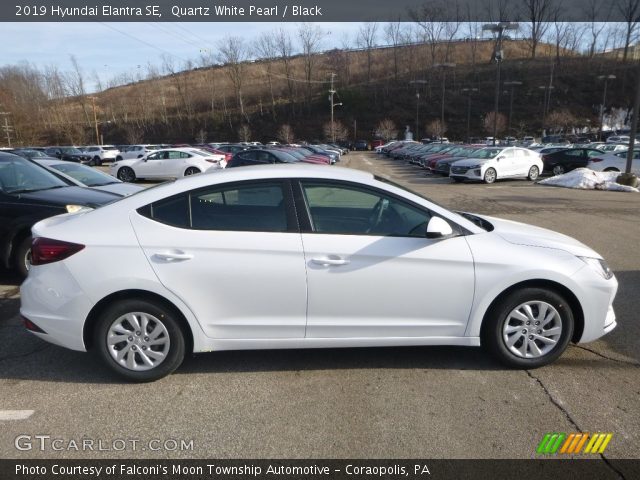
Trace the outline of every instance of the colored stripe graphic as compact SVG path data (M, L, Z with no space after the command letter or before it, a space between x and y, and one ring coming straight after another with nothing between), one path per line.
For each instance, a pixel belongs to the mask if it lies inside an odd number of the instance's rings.
M571 434L551 432L544 435L542 440L536 450L536 454L577 454L581 453L588 454L602 454L612 439L612 433L571 433Z

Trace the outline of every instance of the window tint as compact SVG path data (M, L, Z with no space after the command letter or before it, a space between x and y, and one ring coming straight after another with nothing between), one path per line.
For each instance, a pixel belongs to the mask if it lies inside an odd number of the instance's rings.
M421 209L376 190L363 189L355 186L309 182L302 182L303 191L310 215L313 229L317 233L340 234L395 236L425 237L427 224L431 216L430 212Z
M149 208L145 207L138 210L140 214L166 224L182 228L188 228L204 230L287 232L287 217L282 186L278 183L261 183L227 187L221 186L195 192L182 194L155 202Z

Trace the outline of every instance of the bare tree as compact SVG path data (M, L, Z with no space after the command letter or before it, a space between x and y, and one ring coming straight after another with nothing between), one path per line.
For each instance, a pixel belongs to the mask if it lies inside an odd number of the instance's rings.
M376 136L383 139L387 141L397 138L398 131L395 124L392 120L387 118L380 121L376 128Z
M325 33L319 26L308 23L302 23L298 29L298 36L301 44L304 68L306 84L306 96L307 104L310 108L312 89L312 80L318 53L321 42L325 35Z
M398 78L400 61L400 46L404 40L403 30L402 27L403 23L398 20L398 21L387 23L384 28L384 37L387 43L392 46L391 51L393 59L393 68L394 78L397 82Z
M346 140L349 135L349 131L340 120L336 120L333 122L327 122L323 125L323 129L324 137L330 140L334 138L339 141Z
M198 143L203 144L206 142L207 138L207 131L204 129L202 128L197 131L196 138L195 138Z
M276 105L273 84L273 69L274 63L278 55L278 50L276 42L276 38L272 32L263 32L256 40L254 43L254 50L258 56L263 60L266 67L265 73L267 78L271 101L271 111L273 120L276 121Z
M438 47L443 38L447 22L439 21L442 17L447 8L446 0L436 0L424 4L420 7L415 9L409 9L409 16L417 25L421 30L425 42L427 42L431 53L431 65L437 63L436 59Z
M219 57L221 62L225 64L225 71L229 77L233 86L236 99L241 115L245 117L245 107L243 99L243 90L245 65L248 55L247 48L242 37L234 36L228 36L221 40L218 45L219 49Z
M238 132L238 136L241 142L249 142L251 139L251 130L249 126L250 125L244 124L239 128Z
M577 121L576 117L567 109L553 110L546 118L546 124L554 133L565 132L569 130L569 128L575 125Z
M587 0L584 10L584 12L588 21L588 28L590 36L589 41L589 47L588 52L589 58L593 58L596 52L598 38L605 27L610 17L612 8L612 4L604 4L599 0Z
M640 21L640 0L617 0L616 5L619 12L625 20L625 27L624 48L622 62L625 63L627 62L629 48L634 39L636 30Z
M287 124L282 124L278 130L277 135L278 139L288 144L293 143L294 139L294 134L293 130L291 126Z
M371 79L372 55L376 42L378 24L374 22L366 22L359 28L357 36L357 45L361 48L365 50L367 59L367 83L370 83Z
M547 31L551 17L553 13L552 0L522 0L526 11L526 19L528 23L530 36L529 41L530 46L531 58L535 58L538 46Z
M284 68L284 73L287 82L288 98L291 108L292 113L295 113L295 85L293 77L292 66L293 44L290 33L281 28L275 32L274 38L277 54Z
M442 119L435 119L428 123L426 127L426 131L431 137L436 138L441 138L447 130L447 125L440 120Z
M85 87L83 74L76 57L71 54L70 59L73 69L68 76L67 79L69 90L72 96L76 97L82 109L88 126L91 126L91 122L88 111L87 106L86 90Z
M496 113L492 111L486 114L483 119L483 126L486 132L493 133L494 129L494 118L495 116L496 133L499 134L504 132L506 128L507 124L507 120L505 115L501 113Z

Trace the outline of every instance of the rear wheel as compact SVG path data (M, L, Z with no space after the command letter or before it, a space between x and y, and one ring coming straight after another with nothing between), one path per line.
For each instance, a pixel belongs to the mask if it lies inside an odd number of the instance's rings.
M563 166L561 165L555 165L552 171L553 175L561 175L565 173L565 170Z
M494 183L496 181L497 175L496 170L493 168L488 168L485 173L484 178L485 183L490 184Z
M619 172L620 170L614 167L609 167L604 170L606 172Z
M187 168L184 175L187 176L194 175L202 172L197 168L193 167L188 167L190 168Z
M117 172L116 176L120 180L124 182L135 182L136 178L135 172L129 167L121 167Z
M178 368L184 359L185 351L184 335L174 313L159 302L131 299L116 302L100 315L94 333L94 344L100 357L109 367L120 375L132 381L143 382L153 381L168 375Z
M546 365L557 359L565 350L573 334L574 320L572 312L566 300L560 295L550 290L542 288L524 288L513 292L494 305L488 313L482 328L482 344L501 362L510 367L528 369Z
M13 264L20 275L24 278L26 277L31 266L31 249L32 237L28 236L22 240L15 251Z
M94 166L100 166L102 163L101 158L99 156L95 156L93 159L91 164Z
M531 181L536 181L539 176L539 168L536 166L534 165L530 167L527 178Z

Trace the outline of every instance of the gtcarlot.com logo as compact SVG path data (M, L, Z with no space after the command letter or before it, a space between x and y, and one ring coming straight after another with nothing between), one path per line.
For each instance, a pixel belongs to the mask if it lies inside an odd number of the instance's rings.
M566 433L547 433L538 446L536 452L538 454L602 454L605 450L612 438L612 433L572 433L567 435Z

